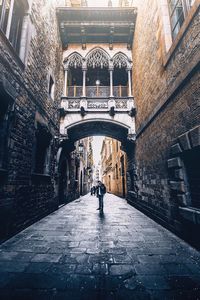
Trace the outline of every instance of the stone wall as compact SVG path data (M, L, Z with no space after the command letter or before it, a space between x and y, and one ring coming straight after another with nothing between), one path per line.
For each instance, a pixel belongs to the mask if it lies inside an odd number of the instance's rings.
M171 155L171 148L179 136L194 128L200 124L200 93L199 89L200 83L199 67L200 53L199 16L199 1L196 1L193 7L190 11L176 39L171 45L169 51L163 36L163 29L166 16L161 15L160 3L165 1L154 0L154 1L147 0L145 1L137 1L138 10L133 49L133 58L134 62L133 77L134 93L137 111L136 122L137 139L135 159L137 167L136 183L138 190L138 194L133 196L129 192L129 201L147 212L151 215L172 228L180 231L183 221L179 212L179 208L180 204L169 183L170 179L170 173L167 162ZM198 143L195 147L199 147Z
M54 182L55 160L57 149L57 145L54 136L58 135L59 130L58 125L58 107L62 91L63 73L61 61L62 51L58 33L54 2L47 0L33 0L29 16L26 50L27 56L25 62L22 62L2 32L0 32L0 81L4 87L7 86L8 93L12 95L13 103L9 125L7 144L8 149L6 169L0 173L0 238L6 238L15 232L20 230L26 226L57 208L58 202L54 194ZM37 121L42 122L52 135L51 147L49 176L33 176L34 153L35 143L35 135L37 127ZM54 100L50 97L48 92L50 75L54 79L55 85L55 95Z

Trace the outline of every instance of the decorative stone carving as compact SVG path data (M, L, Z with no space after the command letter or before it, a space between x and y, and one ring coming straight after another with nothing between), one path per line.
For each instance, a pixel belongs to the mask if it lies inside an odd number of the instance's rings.
M90 109L107 109L108 107L108 101L102 101L104 102L100 101L88 101L87 108Z
M101 49L94 49L89 55L87 59L87 66L95 68L95 67L99 67L103 68L104 67L108 67L109 65L109 59L105 52Z
M71 109L79 109L80 107L80 100L70 100L68 104L68 108Z
M75 52L76 53L74 53L69 57L68 62L68 66L71 67L77 68L78 67L82 67L82 59L81 55Z
M116 100L115 102L116 104L116 108L119 109L126 109L127 107L127 100Z
M114 68L115 67L122 68L126 68L129 67L128 61L126 57L123 53L118 53L114 56L113 61Z

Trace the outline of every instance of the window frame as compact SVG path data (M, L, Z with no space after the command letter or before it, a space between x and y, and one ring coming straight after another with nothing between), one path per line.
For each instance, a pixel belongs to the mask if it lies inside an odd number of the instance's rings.
M51 74L49 75L48 84L48 94L49 98L53 100L54 102L55 98L55 79L53 75Z
M33 174L35 174L43 176L49 176L50 174L51 157L51 153L52 149L51 148L52 136L46 125L42 124L39 122L37 122L37 128L35 134L34 159L33 172ZM38 161L38 151L41 151L42 149L43 158L44 159ZM41 146L41 141L45 141L44 142ZM41 155L40 158L41 159Z
M10 85L5 80L4 82L0 81L0 98L4 100L2 102L1 100L2 109L4 105L5 106L3 110L1 110L2 114L0 116L0 121L2 128L2 130L0 134L1 151L0 156L0 171L5 170L3 171L7 170L9 162L9 154L10 148L9 144L10 132L12 124L14 120L14 113L15 107L14 109L16 95L12 93L11 89L12 89ZM7 91L9 87L10 91Z
M27 58L27 50L24 50L24 39L26 39L26 47L27 49L30 42L28 38L27 40L27 36L29 29L29 19L27 18L30 14L30 10L32 1L30 0L10 0L10 8L8 13L8 17L5 29L4 31L3 26L5 15L6 0L2 0L2 9L0 17L0 32L5 38L6 43L7 41L9 48L10 46L12 50L17 59L19 58L22 63L24 64ZM14 4L19 7L18 12L20 12L21 16L19 19L21 24L20 25L20 29L19 31L16 45L14 45L11 39L11 33L14 9Z
M170 24L172 41L174 41L176 38L187 16L192 6L195 2L195 0L192 0L192 2L189 0L176 0L175 4L173 8L171 7L172 5L172 0L167 0L169 15ZM173 23L173 18L175 15L174 13L176 12L177 6L179 2L181 3L182 11L182 13L178 18L175 23L174 25ZM183 16L183 20L181 24L178 22L180 21ZM176 27L179 26L178 31L176 32L174 31L178 28Z

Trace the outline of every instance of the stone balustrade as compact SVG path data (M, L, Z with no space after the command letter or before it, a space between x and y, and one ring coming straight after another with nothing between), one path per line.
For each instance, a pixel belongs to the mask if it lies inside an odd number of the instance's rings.
M77 98L71 97L62 97L61 104L61 108L65 110L65 111L69 111L73 112L80 111L81 107L82 107L87 111L104 111L102 112L109 111L113 106L116 112L128 112L135 107L134 103L134 99L133 97L129 98L128 97L120 98L121 97L109 99L111 98L107 98L100 97L92 98L87 98L75 97Z

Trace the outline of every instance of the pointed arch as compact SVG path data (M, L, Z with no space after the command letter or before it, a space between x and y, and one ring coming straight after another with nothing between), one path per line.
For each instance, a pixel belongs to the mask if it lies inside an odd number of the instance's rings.
M125 68L130 67L130 63L128 58L124 53L120 52L119 52L115 54L112 60L113 60L113 66L116 67L121 68Z
M83 61L83 57L77 52L73 52L72 55L71 53L67 59L67 63L68 67L72 67L76 68L78 67L82 67Z
M103 49L98 47L93 49L88 53L86 57L87 65L89 67L93 67L93 68L97 67L101 67L101 68L105 67L109 67L109 63L110 57L108 53Z

